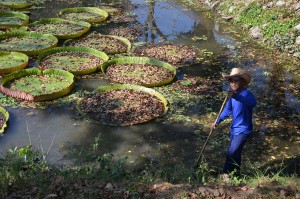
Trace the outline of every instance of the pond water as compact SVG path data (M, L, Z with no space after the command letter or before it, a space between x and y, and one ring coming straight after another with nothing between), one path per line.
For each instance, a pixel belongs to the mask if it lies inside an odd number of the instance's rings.
M219 80L221 76L221 72L228 72L232 67L240 66L250 71L253 77L253 81L249 87L255 94L259 104L255 112L254 123L255 129L253 137L247 145L245 151L245 158L261 166L271 161L275 162L287 158L294 159L299 170L300 133L299 116L300 111L299 94L299 77L293 68L285 72L286 63L277 63L271 55L258 47L246 41L235 31L223 23L213 19L212 15L203 10L195 10L185 6L179 1L149 1L133 0L123 4L129 13L137 16L137 21L123 24L114 23L92 28L92 31L104 33L112 27L121 26L133 26L135 22L143 26L144 32L135 42L153 42L168 41L204 49L213 53L217 60L178 68L177 81L167 87L171 90L173 85L187 83L194 77L209 80ZM188 165L193 165L209 131L209 124L214 120L223 100L222 90L226 88L225 82L219 81L215 84L208 85L208 94L188 94L177 90L176 97L168 96L171 102L169 114L162 118L142 124L125 127L117 127L95 124L80 117L74 106L69 104L50 106L44 109L17 107L19 108L6 107L10 114L9 125L4 135L0 137L0 147L1 155L4 155L7 149L32 144L33 148L41 151L47 158L48 162L54 164L73 164L69 154L71 148L73 152L89 146L95 142L95 138L101 138L99 147L102 153L110 153L118 157L128 157L129 163L140 163L144 158L151 159L157 159L171 157ZM89 6L97 6L106 1L80 1L75 0L73 4L62 1L46 1L30 9L30 20L34 21L43 18L55 17L59 10L66 7ZM229 121L219 128L217 133L213 136L205 152L205 156L216 168L222 165L228 139ZM75 89L92 91L99 86L110 84L108 80L93 78L76 80ZM252 157L254 152L257 157Z

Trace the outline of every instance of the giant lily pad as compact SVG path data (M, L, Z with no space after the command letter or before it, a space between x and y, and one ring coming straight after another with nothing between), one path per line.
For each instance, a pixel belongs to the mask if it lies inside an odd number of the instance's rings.
M134 51L134 53L138 56L144 56L153 58L161 60L167 62L176 66L181 66L195 64L199 62L199 58L203 57L203 56L199 49L182 45L178 45L166 43L161 43L163 44L149 44L142 46L138 46Z
M79 21L85 21L91 23L97 23L102 22L106 20L108 16L108 13L105 11L98 8L92 7L77 7L75 8L67 8L60 10L59 15L62 18L70 20Z
M78 39L68 40L63 45L70 46L85 47L92 48L96 50L102 51L109 55L112 54L124 53L130 51L131 45L130 41L126 38L113 35L105 35L94 33L95 34L91 34L86 37Z
M108 34L110 35L114 35L124 37L128 39L132 42L132 41L136 41L144 32L141 27L136 26L134 27L124 27L120 26L115 28L110 28Z
M108 60L108 56L103 52L88 48L78 47L59 47L51 49L42 52L38 57L38 63L44 68L49 68L60 69L68 71L76 75L80 75L89 74L94 72L100 68L102 64Z
M0 34L0 51L14 51L21 52L28 55L36 55L42 51L57 46L58 40L55 36L49 34L45 34L34 32L8 32L10 33Z
M0 26L3 30L4 29L15 27L18 27L26 25L29 23L29 16L20 12L6 11L0 11Z
M5 94L13 97L29 101L45 101L55 99L63 96L69 93L72 89L74 85L74 75L66 71L60 70L50 69L42 70L35 68L31 68L29 69L23 69L9 74L3 77L2 81L2 85L0 87L0 91Z
M150 88L145 87L136 85L124 84L114 84L116 85L104 86L98 87L91 95L79 101L77 108L80 113L98 123L110 125L126 126L146 122L159 117L163 116L168 110L167 100L161 94L154 90Z
M4 108L0 106L0 133L3 133L5 128L7 125L8 120L9 118L9 114Z
M28 7L34 4L33 1L25 0L0 0L0 4L12 9L20 9Z
M22 53L16 52L0 52L0 74L10 73L24 68L28 65L28 59L29 59L27 55Z
M107 22L120 23L125 23L134 22L136 21L136 17L133 16L131 12L127 11L129 10L133 10L130 8L128 8L128 4L125 8L123 5L109 5L102 4L98 7L102 10L106 11L109 15Z
M176 68L169 64L158 60L145 57L124 57L120 58L114 59L105 63L101 66L102 72L106 74L112 81L120 83L135 84L150 87L160 86L172 82L176 74Z
M34 22L28 25L32 31L34 31L47 34L51 34L55 36L59 39L69 39L76 38L81 36L90 30L91 24L87 22L79 21L73 21L57 18L47 18Z

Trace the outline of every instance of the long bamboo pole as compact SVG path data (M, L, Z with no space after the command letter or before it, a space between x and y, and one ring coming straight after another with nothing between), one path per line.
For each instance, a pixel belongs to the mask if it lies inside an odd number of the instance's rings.
M203 152L207 144L208 140L209 140L211 135L212 135L214 128L214 126L212 126L208 136L203 146L199 155L196 163L194 167L195 168L197 168L199 165L200 160L203 154ZM220 110L215 121L214 122L215 125L220 116L221 112L222 112L226 102L228 98L228 96L227 94L223 102Z

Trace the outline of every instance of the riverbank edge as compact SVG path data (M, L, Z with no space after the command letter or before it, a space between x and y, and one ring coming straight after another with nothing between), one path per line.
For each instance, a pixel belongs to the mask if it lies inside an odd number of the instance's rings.
M236 27L239 26L243 31L244 36L248 37L258 44L265 48L266 50L270 50L282 59L287 60L293 64L298 65L300 60L300 2L295 0L289 1L273 1L265 0L267 1L248 0L244 1L238 0L212 0L191 0L192 4L198 7L204 7L212 12L221 20ZM273 29L272 24L278 25L286 21L294 21L292 23L279 29ZM256 11L261 19L256 21L247 20L247 15L249 18L254 17L254 11ZM297 66L291 69L300 77L299 66ZM269 36L262 34L265 32L270 32ZM259 9L259 10L250 11L254 7ZM274 14L273 19L272 16L264 18L263 17Z

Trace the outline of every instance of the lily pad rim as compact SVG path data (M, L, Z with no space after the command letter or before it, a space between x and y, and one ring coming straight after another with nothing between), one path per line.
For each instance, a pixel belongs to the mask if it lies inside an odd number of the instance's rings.
M42 18L37 21L31 22L33 23L28 24L29 27L31 27L38 24L56 23L61 22L68 22L74 24L78 24L83 26L88 27L90 28L91 24L89 22L81 21L76 21L70 20L59 18Z
M126 52L130 52L132 45L131 47L131 42L127 38L120 36L115 35L103 34L98 33L94 34L95 33L91 33L85 38L89 38L95 36L93 35L97 36L101 36L106 37L104 36L111 37L117 39L127 46L127 48ZM76 38L72 39L69 39L65 41L64 40L63 46L68 46L68 43L74 41L82 39L83 38Z
M20 52L25 54L29 56L38 54L39 53L44 50L51 48L56 47L58 43L58 38L51 34L45 34L37 32L17 31L12 31L14 32L9 32L1 34L0 35L0 41L4 39L10 38L13 37L27 37L32 38L52 40L55 43L46 48L31 50L21 50L15 52Z
M18 17L24 19L25 21L28 20L28 23L30 18L28 15L21 12L16 11L4 10L0 10L0 17L15 17L13 16Z
M129 56L127 57L123 57L112 59L102 64L101 69L104 74L106 74L106 71L109 66L113 64L120 63L124 64L125 63L133 64L137 64L137 62L146 63L160 67L163 67L173 72L173 73L172 77L168 79L161 82L154 83L150 84L143 84L140 86L152 87L161 86L169 83L173 81L177 73L176 68L172 65L168 63L157 59L146 57L133 56Z
M105 52L99 51L95 49L84 47L64 46L66 47L57 47L46 50L45 50L38 55L37 62L40 65L42 62L44 57L45 57L48 55L57 54L55 53L64 52L71 52L86 53L100 58L104 60L104 63L109 60L109 58L107 54ZM90 70L86 70L88 71L79 72L73 71L68 71L76 75L81 75L90 73ZM95 71L100 69L102 64L101 65L96 67L95 69L91 70L91 72L95 72Z
M2 134L7 126L7 123L9 119L9 113L4 107L0 106L0 113L4 115L5 121L3 125L0 129L0 134Z
M0 51L0 56L7 55L11 55L15 57L20 57L21 59L25 59L25 60L22 64L8 68L1 69L0 67L0 74L13 72L14 71L19 70L24 68L28 65L29 57L24 53L19 52L15 51Z
M168 108L169 104L167 100L162 94L155 90L154 89L143 86L132 84L113 84L109 85L101 86L92 91L95 93L99 93L104 92L111 90L116 90L129 89L138 91L142 91L156 97L163 103L164 107L164 111L162 115L158 117L162 117L168 112L169 106ZM88 115L86 114L81 110L80 105L84 99L85 98L82 98L77 101L77 105L76 108L79 113L83 116L84 116ZM120 125L108 123L102 123L95 120L92 121L94 121L97 123L104 124L102 125L119 126L129 126L127 125ZM153 119L137 123L135 124L139 124L148 122L156 118L153 118Z
M5 1L3 2L1 2L0 5L2 5L9 8L14 9L19 9L26 8L30 6L34 5L34 1L26 1L26 3L20 3L18 4L14 3L16 4L9 3L5 3Z
M40 69L33 67L34 68L22 69L14 72L7 75L2 78L0 89L1 92L12 97L30 101L46 101L54 99L56 99L65 95L71 91L74 86L75 82L75 78L73 74L67 71L56 69L46 69L42 71ZM29 93L21 91L16 91L5 87L6 84L11 81L24 77L32 75L43 75L41 74L54 75L59 75L63 76L69 80L70 85L68 87L61 89L63 90L58 91L48 94L43 94L34 96ZM24 94L22 95L24 96L20 97L20 93ZM10 91L13 94L9 94Z
M70 13L74 12L75 13L84 11L92 13L98 14L104 17L104 19L98 20L90 20L92 21L86 20L89 22L94 23L101 22L105 21L108 17L109 15L107 11L106 13L106 11L96 7L74 7L72 8L65 8L60 10L58 14L58 16L59 16L65 13Z
M59 39L71 39L79 37L86 33L90 30L91 26L92 25L88 22L82 21L76 21L59 18L42 18L39 20L28 24L28 27L31 28L35 26L36 25L54 23L65 23L63 22L69 23L75 25L79 25L83 27L83 30L81 31L76 32L68 34L52 34L53 35ZM51 34L52 33L45 33L47 34ZM37 30L36 32L38 32ZM44 32L43 34L45 34Z

